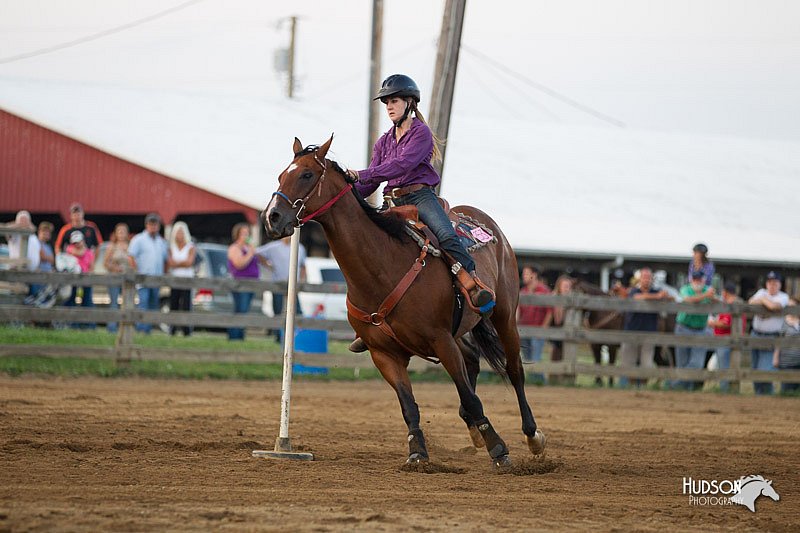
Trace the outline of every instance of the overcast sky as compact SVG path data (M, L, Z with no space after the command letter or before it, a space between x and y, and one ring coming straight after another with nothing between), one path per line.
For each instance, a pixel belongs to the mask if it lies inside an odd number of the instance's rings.
M604 124L600 121L535 89L523 79L531 80L635 128L762 138L800 139L800 2L771 0L570 0L562 1L468 0L455 105L456 116L470 114L521 118L537 122ZM0 0L0 78L52 80L241 95L250 98L279 99L283 80L273 71L273 53L288 42L288 26L278 23L288 15L299 15L297 46L298 99L308 103L309 112L323 114L338 102L367 101L371 4L370 0L321 1L203 0L151 22L80 45L31 58L2 64L3 59L76 39L131 22L181 4L181 0ZM422 86L424 111L428 99L444 0L386 0L383 73L408 72Z

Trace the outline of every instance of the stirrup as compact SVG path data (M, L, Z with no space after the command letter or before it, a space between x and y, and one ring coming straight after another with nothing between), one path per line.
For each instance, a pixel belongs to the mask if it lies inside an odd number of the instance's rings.
M368 348L366 344L361 337L357 337L348 347L349 351L356 353L362 353L368 350Z
M460 263L455 263L452 270L455 275L462 292L466 298L468 306L474 311L485 318L488 318L496 304L495 299L495 293L480 280L474 271L469 273L462 269Z

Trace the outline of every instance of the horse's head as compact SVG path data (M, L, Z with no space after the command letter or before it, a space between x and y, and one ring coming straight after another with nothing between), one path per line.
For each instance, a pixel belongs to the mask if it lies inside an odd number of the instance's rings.
M291 163L278 177L279 186L260 216L269 238L276 239L291 235L295 229L314 216L320 208L336 196L335 190L348 187L343 183L345 179L336 163L325 159L333 139L333 135L321 146L311 146L304 148L299 139L295 138L293 147L294 157Z
M761 495L766 496L770 498L775 501L779 501L780 497L779 495L772 486L772 481L770 480L765 482L761 487Z

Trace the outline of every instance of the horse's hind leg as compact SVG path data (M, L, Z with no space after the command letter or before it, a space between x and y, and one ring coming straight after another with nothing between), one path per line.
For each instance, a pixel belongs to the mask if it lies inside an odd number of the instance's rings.
M482 404L469 380L465 362L453 337L449 335L442 335L434 343L433 348L436 355L456 385L462 407L470 418L476 425L486 445L487 450L496 467L503 467L510 464L508 457L508 449L504 441L496 432L484 414Z
M472 341L465 336L458 340L457 343L462 354L467 372L468 379L473 391L476 391L477 379L480 369L479 353ZM474 447L483 449L486 445L475 422L462 404L459 408L459 414L466 424Z
M505 313L509 316L504 316L502 312L496 312L492 320L506 355L506 372L516 394L522 421L522 430L525 435L529 449L533 455L539 455L543 453L546 443L546 437L537 427L532 411L527 400L524 386L525 375L521 359L519 335L516 325L516 320L513 314Z
M591 349L593 354L594 360L596 365L602 365L602 345L598 344L591 344ZM603 380L601 376L595 376L595 385L601 387L604 385Z
M409 361L407 357L401 360L396 357L386 353L375 351L370 351L374 363L384 378L394 389L400 403L403 416L408 428L408 438L409 454L406 462L410 464L428 461L428 453L423 433L420 428L420 415L418 406L414 398L407 367Z

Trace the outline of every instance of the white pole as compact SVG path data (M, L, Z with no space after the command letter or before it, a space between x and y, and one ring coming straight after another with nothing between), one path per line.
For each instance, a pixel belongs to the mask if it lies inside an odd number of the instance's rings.
M289 436L288 429L290 414L291 387L295 337L294 332L294 327L296 306L299 241L300 228L297 228L292 235L290 247L289 276L285 305L286 321L284 341L284 353L280 431L276 449L283 451L288 451L292 449L285 450L282 446L289 443Z
M291 393L292 372L294 351L294 328L297 294L299 243L300 228L297 228L291 237L289 275L285 306L286 320L284 343L283 377L282 384L281 415L279 435L276 440L274 451L255 450L251 453L255 457L282 458L309 460L313 459L313 453L293 452L288 430L289 426Z

